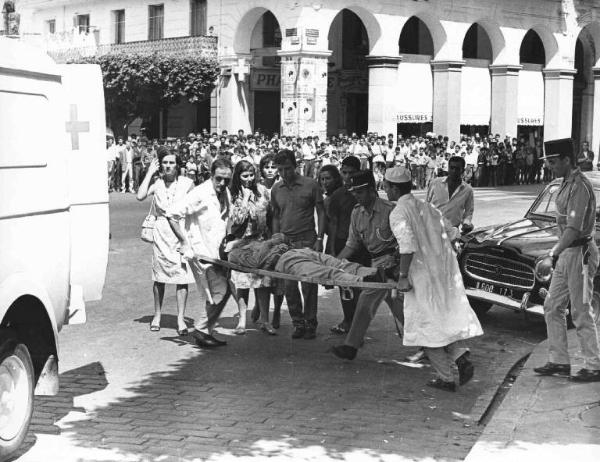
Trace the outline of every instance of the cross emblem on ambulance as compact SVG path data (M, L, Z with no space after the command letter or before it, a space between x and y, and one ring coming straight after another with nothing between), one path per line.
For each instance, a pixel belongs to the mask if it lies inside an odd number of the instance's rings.
M250 69L244 58L239 58L236 66L234 66L232 70L234 74L236 74L238 78L238 81L243 82L245 81L245 76L250 73Z
M90 125L89 121L78 121L78 110L76 104L70 104L70 117L66 124L66 132L70 133L72 150L79 150L79 134L85 132L90 132Z

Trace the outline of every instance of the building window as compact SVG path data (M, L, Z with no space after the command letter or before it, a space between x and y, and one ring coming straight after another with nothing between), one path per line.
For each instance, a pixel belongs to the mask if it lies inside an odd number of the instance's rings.
M56 31L56 19L46 20L46 32L49 34L54 34Z
M75 19L75 25L80 33L89 33L90 29L90 17L89 13L84 15L77 15Z
M263 47L281 47L282 38L281 31L277 20L273 14L269 10L262 16L263 22Z
M207 0L190 0L190 12L191 16L190 25L190 36L201 36L206 35L207 9Z
M164 7L163 3L158 5L149 5L149 21L148 40L158 40L163 38L164 34Z
M125 42L125 10L113 10L112 15L113 22L114 40L114 44L120 44Z

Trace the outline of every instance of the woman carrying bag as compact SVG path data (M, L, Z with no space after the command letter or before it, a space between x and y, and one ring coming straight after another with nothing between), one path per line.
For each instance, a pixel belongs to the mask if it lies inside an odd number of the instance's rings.
M150 213L155 215L152 237L153 257L152 262L154 305L155 313L150 325L150 330L155 332L160 330L161 313L164 296L165 284L176 284L177 313L177 331L179 335L187 335L188 331L185 323L184 316L188 292L188 284L193 283L194 279L191 270L182 258L178 250L179 243L171 228L165 215L165 211L173 203L184 197L194 186L193 180L179 175L179 162L176 154L161 146L157 150L158 159L152 159L145 177L137 192L137 199L141 201L150 195L154 196ZM147 226L151 226L152 220L147 217L143 226L142 239L149 234ZM154 177L158 171L158 178ZM153 178L157 178L151 185Z

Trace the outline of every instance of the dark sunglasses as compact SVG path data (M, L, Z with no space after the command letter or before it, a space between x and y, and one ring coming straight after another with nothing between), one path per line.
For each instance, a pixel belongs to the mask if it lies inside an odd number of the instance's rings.
M214 178L217 183L221 183L222 182L226 185L230 184L231 178L216 176Z

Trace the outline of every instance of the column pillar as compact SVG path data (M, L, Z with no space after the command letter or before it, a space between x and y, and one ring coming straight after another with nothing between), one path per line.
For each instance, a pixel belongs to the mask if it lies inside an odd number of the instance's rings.
M281 57L281 135L286 136L317 136L323 140L327 134L327 99L328 61L331 51L312 51L300 50L298 51L279 51L278 53Z
M595 152L596 157L595 162L599 162L600 148L600 68L592 68L594 80L593 112L593 121L591 138L590 143L590 149Z
M220 64L221 72L217 89L217 95L218 99L216 111L217 113L217 125L219 130L227 130L231 133L237 133L238 129L243 129L245 133L251 133L249 96L250 72L249 64L250 60L250 55L237 55L224 57Z
M461 90L462 84L461 80L462 76L462 68L466 62L463 61L432 61L433 81L433 131L439 135L448 136L450 140L458 141L460 137Z
M398 66L402 59L402 56L366 56L369 68L368 111L368 131L378 133L379 135L386 136L390 133L396 135L397 127L396 120L394 116L396 111L396 100L390 96L395 93L398 80Z
M572 133L573 86L573 82L576 69L543 69L545 85L544 129L544 140L550 140L571 137Z
M517 134L518 116L518 84L519 72L523 67L520 65L490 65L491 83L491 133L504 135L508 134L515 138Z

